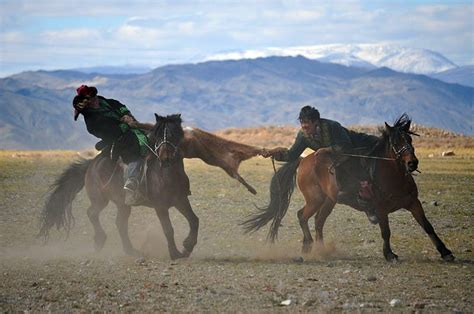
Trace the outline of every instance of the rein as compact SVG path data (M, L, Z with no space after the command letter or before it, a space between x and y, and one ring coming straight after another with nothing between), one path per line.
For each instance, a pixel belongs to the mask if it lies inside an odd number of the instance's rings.
M144 143L145 145L152 153L153 154L159 159L159 157L155 150L152 149L154 148L152 148L146 143Z
M393 161L398 159L393 158L381 157L371 156L363 155L351 154L341 153L340 155L344 156L355 157L370 159L387 160Z
M144 143L145 145L150 151L153 155L157 157L158 160L160 160L160 158L157 152L161 146L166 144L171 146L174 150L174 155L176 155L179 149L178 147L168 140L167 133L168 130L165 125L164 131L163 140L157 144L157 140L154 145L154 149L151 147L146 143Z

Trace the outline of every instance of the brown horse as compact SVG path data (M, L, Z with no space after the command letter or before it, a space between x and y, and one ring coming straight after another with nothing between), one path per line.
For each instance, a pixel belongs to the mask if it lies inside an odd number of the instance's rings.
M240 162L260 153L262 149L219 138L209 133L197 129L184 131L182 128L180 115L173 115L166 117L156 116L156 124L150 128L148 138L152 145L150 157L148 161L142 186L145 196L142 205L154 208L161 224L167 240L170 257L174 259L189 256L197 242L199 219L194 213L188 199L190 184L184 169L183 158L200 158L209 164L221 167L230 175L246 186L252 192L256 192L237 172ZM128 221L132 208L126 205L123 187L123 169L110 159L108 153L102 153L92 160L83 160L73 164L61 174L55 183L42 212L39 236L47 239L50 229L54 226L65 229L68 233L73 223L72 202L79 191L85 186L91 205L86 212L94 228L94 243L96 250L101 250L106 240L106 235L99 221L100 212L112 201L118 209L116 223L125 253L135 256L141 255L132 245L128 233ZM180 252L175 244L174 233L168 210L174 206L188 221L190 228L189 233L183 243L184 251Z
M418 195L418 190L411 173L417 169L418 163L412 143L410 127L411 121L406 115L402 115L392 127L385 123L385 127L371 156L376 164L372 182L374 195L373 199L383 240L383 254L387 261L395 261L399 258L392 250L390 244L390 232L388 214L402 208L409 210L417 221L429 236L444 260L449 261L455 260L453 255L436 234L431 224L426 217ZM337 201L338 187L333 169L333 159L330 153L316 153L285 164L273 176L270 188L270 204L266 207L261 209L261 213L255 215L243 223L247 232L258 230L272 220L269 236L272 241L276 239L281 221L287 211L294 188L296 173L298 169L297 182L304 197L306 205L296 214L303 232L303 252L310 252L313 241L307 221L315 214L315 231L316 241L323 242L323 229L325 221L333 209ZM356 202L347 204L358 210L362 210Z

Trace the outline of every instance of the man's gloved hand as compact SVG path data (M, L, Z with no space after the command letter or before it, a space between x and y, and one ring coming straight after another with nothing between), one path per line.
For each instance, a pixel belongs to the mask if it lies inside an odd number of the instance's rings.
M128 115L124 115L120 120L125 123L126 123L132 127L134 127L130 124L135 122L137 121L133 118L134 117Z
M285 149L287 148L280 147L276 147L278 148L275 148L268 150L265 148L263 148L260 154L260 155L264 157L264 158L273 157L276 155L278 155L287 150Z

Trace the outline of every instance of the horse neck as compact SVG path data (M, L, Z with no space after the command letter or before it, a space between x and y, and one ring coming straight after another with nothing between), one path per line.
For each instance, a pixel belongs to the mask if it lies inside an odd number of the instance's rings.
M183 156L181 152L179 152L176 157L171 163L169 166L165 167L162 166L160 162L157 158L153 158L152 167L151 165L150 169L152 172L160 174L160 177L163 176L163 179L167 179L168 176L173 176L175 172L179 172L180 169L184 168Z

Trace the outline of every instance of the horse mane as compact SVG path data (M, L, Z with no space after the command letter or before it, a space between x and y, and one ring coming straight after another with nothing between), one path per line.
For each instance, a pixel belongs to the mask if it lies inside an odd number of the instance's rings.
M182 121L181 115L179 114L175 114L164 116L160 116L156 114L155 115L156 119L156 123L155 124L151 130L153 132L162 125L166 124L164 123L169 123L174 124L181 125Z
M398 117L394 123L392 128L395 128L399 130L403 130L405 132L410 135L414 135L418 136L419 135L414 132L409 130L412 121L408 114L404 113L399 117ZM383 151L387 142L388 142L390 134L386 127L379 127L378 131L381 134L373 150L374 153L377 153Z
M181 124L182 122L181 114L171 114L173 115L162 116L156 115L157 124L159 123L157 122L164 123L170 123Z
M181 124L182 122L181 114L175 114L164 116L160 116L156 114L155 113L156 121L156 122L149 132L149 134L154 135L155 135L157 131L161 128L167 123L169 123L178 126L178 130L181 135L184 134L182 128Z
M405 113L403 113L395 122L393 126L393 127L401 129L406 129L404 130L408 131L412 121L410 117Z

